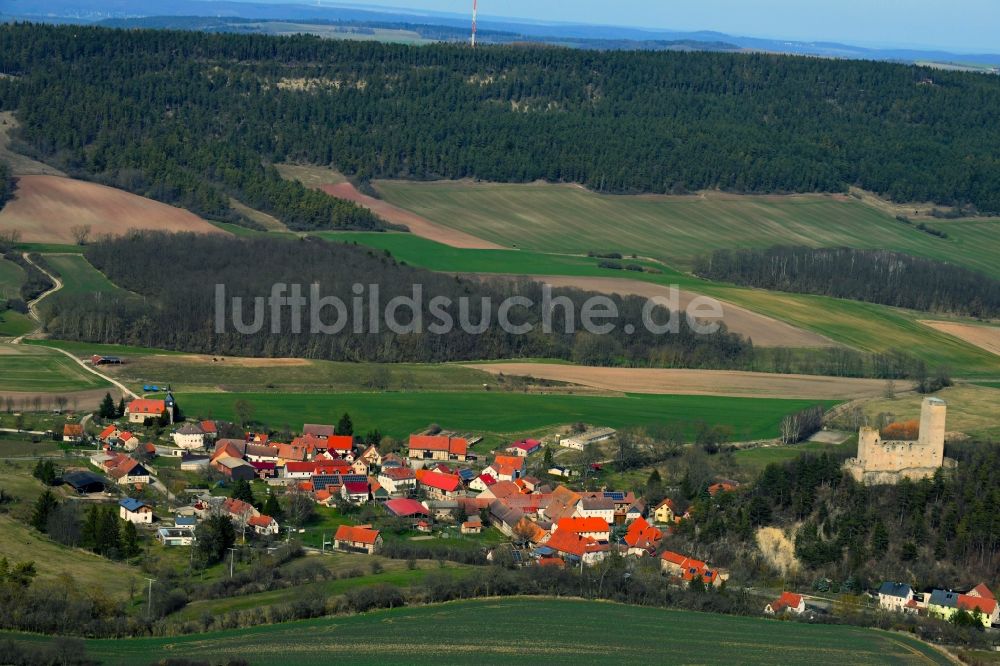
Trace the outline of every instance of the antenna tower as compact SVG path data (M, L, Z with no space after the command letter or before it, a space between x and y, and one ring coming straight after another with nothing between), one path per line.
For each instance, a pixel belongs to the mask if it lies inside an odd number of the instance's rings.
M471 37L471 47L475 49L476 43L477 21L478 0L473 0L472 28Z

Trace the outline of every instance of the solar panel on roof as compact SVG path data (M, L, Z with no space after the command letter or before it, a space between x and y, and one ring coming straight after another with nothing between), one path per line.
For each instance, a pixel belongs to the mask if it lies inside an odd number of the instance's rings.
M611 492L604 492L605 498L609 498L616 501L621 501L625 498L625 493L620 491L613 491Z

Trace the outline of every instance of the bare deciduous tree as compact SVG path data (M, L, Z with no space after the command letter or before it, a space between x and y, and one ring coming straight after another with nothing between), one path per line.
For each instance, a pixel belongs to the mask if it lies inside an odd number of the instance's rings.
M92 230L91 224L82 224L80 225L75 225L70 228L70 231L77 245L86 245L90 237Z

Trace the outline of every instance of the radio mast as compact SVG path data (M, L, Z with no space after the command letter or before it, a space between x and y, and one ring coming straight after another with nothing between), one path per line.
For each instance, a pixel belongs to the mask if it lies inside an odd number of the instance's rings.
M477 18L478 0L473 0L472 26L471 39L471 47L475 48L476 44Z

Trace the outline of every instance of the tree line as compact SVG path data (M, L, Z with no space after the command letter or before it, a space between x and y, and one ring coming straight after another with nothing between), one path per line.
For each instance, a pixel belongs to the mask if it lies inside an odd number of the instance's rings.
M694 272L704 278L760 288L798 293L818 294L926 311L989 318L1000 315L1000 281L972 270L949 263L888 250L843 248L820 248L779 246L765 249L716 250L709 256L696 259Z
M48 330L59 339L108 342L227 355L299 357L357 361L402 362L436 362L490 358L546 357L573 360L583 364L723 368L746 364L752 355L752 344L723 328L709 336L696 333L682 316L676 333L660 334L647 330L642 321L643 298L610 296L619 313L613 332L603 335L579 332L583 303L595 294L572 289L553 289L552 298L565 297L572 306L554 308L551 334L543 333L542 286L539 282L465 279L407 266L384 252L316 239L253 238L241 239L219 235L133 233L87 246L85 257L114 283L140 296L53 297L46 316ZM254 298L268 299L275 283L300 284L306 297L312 284L321 285L320 296L339 298L345 305L344 328L328 334L310 334L309 307L305 307L298 333L288 307L281 308L277 332L272 334L270 309L261 302L262 329L255 333L240 333L232 322L233 297L243 298L240 318L245 324L253 321ZM412 296L414 284L423 290L422 302L416 309L422 319L422 332L398 333L389 329L382 314L391 298ZM526 297L536 305L531 308L516 307L510 311L511 322L535 326L527 335L504 331L498 324L501 304L510 297ZM438 334L430 325L444 321L430 305L435 297L447 297L452 303L442 309L455 325ZM226 326L224 332L216 332L216 285L225 285ZM415 323L412 309L399 308L396 319L402 327ZM324 324L332 325L340 316L329 307L322 314ZM652 315L657 322L666 321L667 311L659 310ZM373 284L378 286L378 304L372 308ZM363 297L352 291L355 284L364 285ZM566 333L566 320L572 316L573 328ZM378 331L368 324L375 317Z
M17 111L20 145L69 171L184 205L209 216L225 215L229 193L297 228L328 226L377 227L369 213L282 181L268 164L291 160L334 166L362 182L372 178L473 178L511 182L577 182L597 191L679 193L711 188L750 193L844 191L853 184L898 201L927 201L986 212L1000 212L1000 81L995 77L887 63L760 54L595 51L498 45L478 49L442 44L417 47L347 40L147 30L122 31L91 27L8 24L0 28L0 57L14 77L0 81L0 107Z

